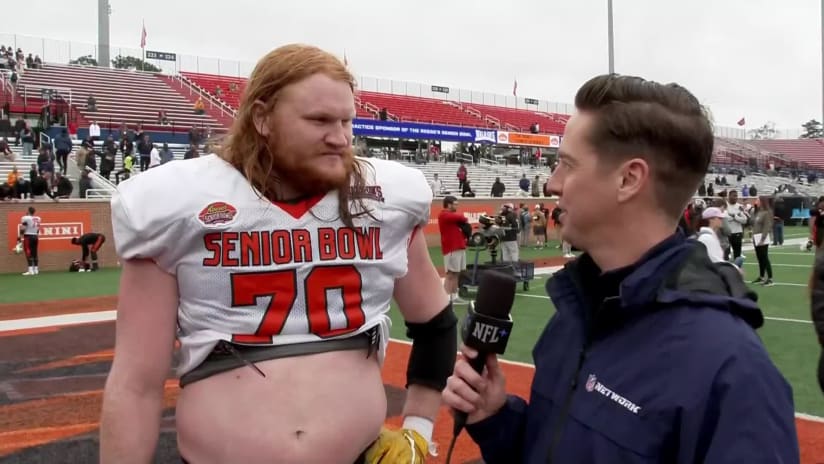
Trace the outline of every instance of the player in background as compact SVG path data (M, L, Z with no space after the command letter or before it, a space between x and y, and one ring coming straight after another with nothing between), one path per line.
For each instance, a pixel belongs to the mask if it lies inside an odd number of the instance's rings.
M29 207L26 215L21 218L21 222L18 228L18 242L22 243L23 249L27 259L28 267L27 271L21 274L27 276L39 274L38 246L41 221L40 217L35 215L36 211L34 207Z
M97 253L105 242L105 236L100 233L90 232L78 237L74 237L70 240L72 244L81 246L82 250L82 266L79 271L82 272L87 271L95 271L99 270L98 259ZM90 268L87 261L90 256L92 262Z
M182 388L175 404L178 447L183 461L198 464L235 462L247 464L296 463L424 463L429 448L442 390L455 362L457 318L428 252L422 228L428 223L432 194L422 172L387 160L353 157L354 78L337 57L313 47L288 44L261 58L249 79L238 114L221 153L153 169L121 183L112 199L113 238L123 268L119 295L115 354L104 392L101 429L101 464L149 463L154 455L175 339L181 343L176 370ZM388 305L395 299L413 342L407 372L407 392L400 429L383 428L387 410L381 368L389 334ZM166 209L156 206L171 197L178 199Z

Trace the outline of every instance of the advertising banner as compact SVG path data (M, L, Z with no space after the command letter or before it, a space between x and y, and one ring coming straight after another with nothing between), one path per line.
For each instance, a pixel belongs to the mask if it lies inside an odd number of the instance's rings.
M87 210L65 211L43 211L38 208L35 215L41 217L38 251L64 251L79 250L77 246L71 244L70 239L91 231L91 212ZM25 208L22 204L20 212L7 212L7 242L9 250L13 249L17 243L18 229L22 218L26 213Z
M353 121L353 132L355 136L368 136L441 141L462 142L483 142L494 143L497 139L496 131L491 129L479 129L463 127L406 122L386 121L359 118Z

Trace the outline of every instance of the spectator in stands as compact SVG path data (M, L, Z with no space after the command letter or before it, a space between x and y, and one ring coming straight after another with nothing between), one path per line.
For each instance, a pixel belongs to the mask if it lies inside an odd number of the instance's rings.
M773 199L769 197L760 197L758 206L754 213L752 232L753 243L759 266L759 277L752 282L754 284L761 284L765 286L770 286L774 285L772 268L769 258L769 238L773 228Z
M100 175L110 181L110 174L115 168L115 163L117 151L117 146L114 141L112 135L109 135L102 148L100 166Z
M430 187L434 196L440 195L444 189L442 181L439 178L437 173L433 174L433 179L430 183Z
M77 133L78 129L78 124L76 119L71 119L73 120L69 121L67 126L69 135L70 137L73 141L78 139Z
M122 132L121 135L120 143L119 147L121 152L124 157L128 155L133 155L134 151L134 145L127 132Z
M201 134L199 130L196 126L192 126L188 131L189 139L189 145L199 146L201 139Z
M708 197L714 197L715 195L714 187L712 183L711 183L707 186L706 193Z
M198 150L196 145L192 144L190 144L187 150L184 154L183 160L189 159L198 158L199 156Z
M66 175L68 165L67 159L73 148L73 142L69 136L67 129L63 128L61 132L55 139L56 160L62 174Z
M697 194L698 196L703 197L707 195L707 190L705 181L704 183L703 181L699 187L698 186Z
M149 135L143 135L143 136L138 143L136 148L139 158L140 168L141 172L147 170L149 166L153 145L150 141Z
M32 53L29 53L25 60L26 64L26 68L33 68L34 66L34 59Z
M19 146L21 142L22 133L24 129L25 129L27 125L25 121L22 117L23 116L19 116L15 121L14 125L15 145Z
M71 182L68 178L58 172L55 177L56 178L55 185L55 192L53 198L69 198L73 190L73 186Z
M217 85L214 92L215 96L219 99L222 99L223 93L223 91L219 84Z
M116 179L116 184L119 184L122 175L124 180L128 179L131 175L133 170L134 160L134 156L131 154L127 154L129 155L124 156L123 164L123 168L115 173Z
M0 142L0 156L6 161L14 161L15 159L14 154L10 147L9 143L6 137L2 137L4 138Z
M493 197L503 197L506 189L505 185L501 182L500 177L496 177L494 182L491 187L491 191L490 195Z
M465 192L464 185L467 181L468 175L467 169L464 163L464 161L460 161L460 165L457 171L457 176L459 183L459 189L461 192Z
M527 177L526 174L522 174L522 178L519 181L519 187L518 196L528 196L530 192L530 181Z
M42 68L42 63L43 65L42 59L38 56L40 55L35 55L34 62L34 67L35 69L39 69Z
M49 149L45 146L41 145L37 159L38 169L40 173L54 173L54 159Z
M15 198L19 198L20 196L18 192L18 183L21 179L16 166L13 166L11 172L7 175L7 179L6 184L10 187Z
M20 139L23 144L23 158L27 158L31 157L34 146L34 133L28 123L26 123L26 127L20 132Z
M750 197L757 197L758 193L756 186L753 183L749 188L749 192L748 192Z
M160 164L164 164L174 160L174 153L169 149L168 144L164 142L160 151Z
M162 109L158 111L158 119L157 121L159 125L164 125L164 126L169 124L169 120L167 114L165 110Z
M80 178L78 182L79 188L79 198L83 199L87 198L87 191L92 188L91 179L88 171L84 169L80 174Z
M201 97L199 97L194 105L194 113L200 115L206 114L205 113L205 105Z
M89 127L89 139L93 142L100 140L101 135L101 131L100 127L97 123L96 121L92 121Z
M97 111L96 104L96 99L93 94L90 94L87 99L86 106L87 104L86 109L89 111L95 112Z
M476 196L474 192L475 191L472 191L469 179L466 179L462 184L463 186L461 190L461 196L464 197L474 197Z
M150 155L149 168L157 167L161 165L161 159L160 152L153 143L151 148Z
M540 181L540 175L536 175L531 185L531 196L534 197L540 197L541 184Z
M229 85L229 91L234 93L238 92L239 88L237 84L238 83L232 82Z

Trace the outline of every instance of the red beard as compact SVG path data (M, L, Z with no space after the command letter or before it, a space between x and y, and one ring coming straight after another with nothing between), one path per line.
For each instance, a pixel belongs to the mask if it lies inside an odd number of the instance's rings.
M274 170L280 181L287 184L296 190L306 195L320 195L349 186L354 168L354 154L352 150L347 148L342 155L345 174L327 172L317 166L317 159L312 157L300 157L278 156L278 150L272 151ZM270 146L278 147L278 143L271 143Z

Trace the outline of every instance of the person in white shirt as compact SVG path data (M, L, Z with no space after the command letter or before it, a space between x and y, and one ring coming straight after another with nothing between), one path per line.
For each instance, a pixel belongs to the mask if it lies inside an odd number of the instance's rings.
M150 157L149 168L151 168L162 165L161 164L161 158L160 153L156 146L153 145L150 153Z
M433 179L430 183L430 187L434 196L440 195L444 190L442 182L439 178L437 173L433 174Z
M100 126L95 122L97 121L93 121L89 127L89 136L92 141L93 142L99 140L101 135L101 131Z
M746 226L749 218L743 206L738 201L738 191L730 189L728 196L727 214L729 215L728 224L731 232L729 239L733 254L734 259L742 255L741 251L744 227Z
M704 210L702 214L701 225L697 235L697 240L705 245L709 256L712 262L719 262L724 261L724 254L717 233L722 227L725 214L720 208L714 207L709 207Z
M700 242L704 244L707 249L708 256L713 263L724 263L728 262L724 258L724 252L719 239L718 235L724 225L724 221L726 214L721 208L715 207L709 207L702 212L701 225L696 238ZM740 271L742 270L743 258L737 257L734 263L728 263L736 266Z

